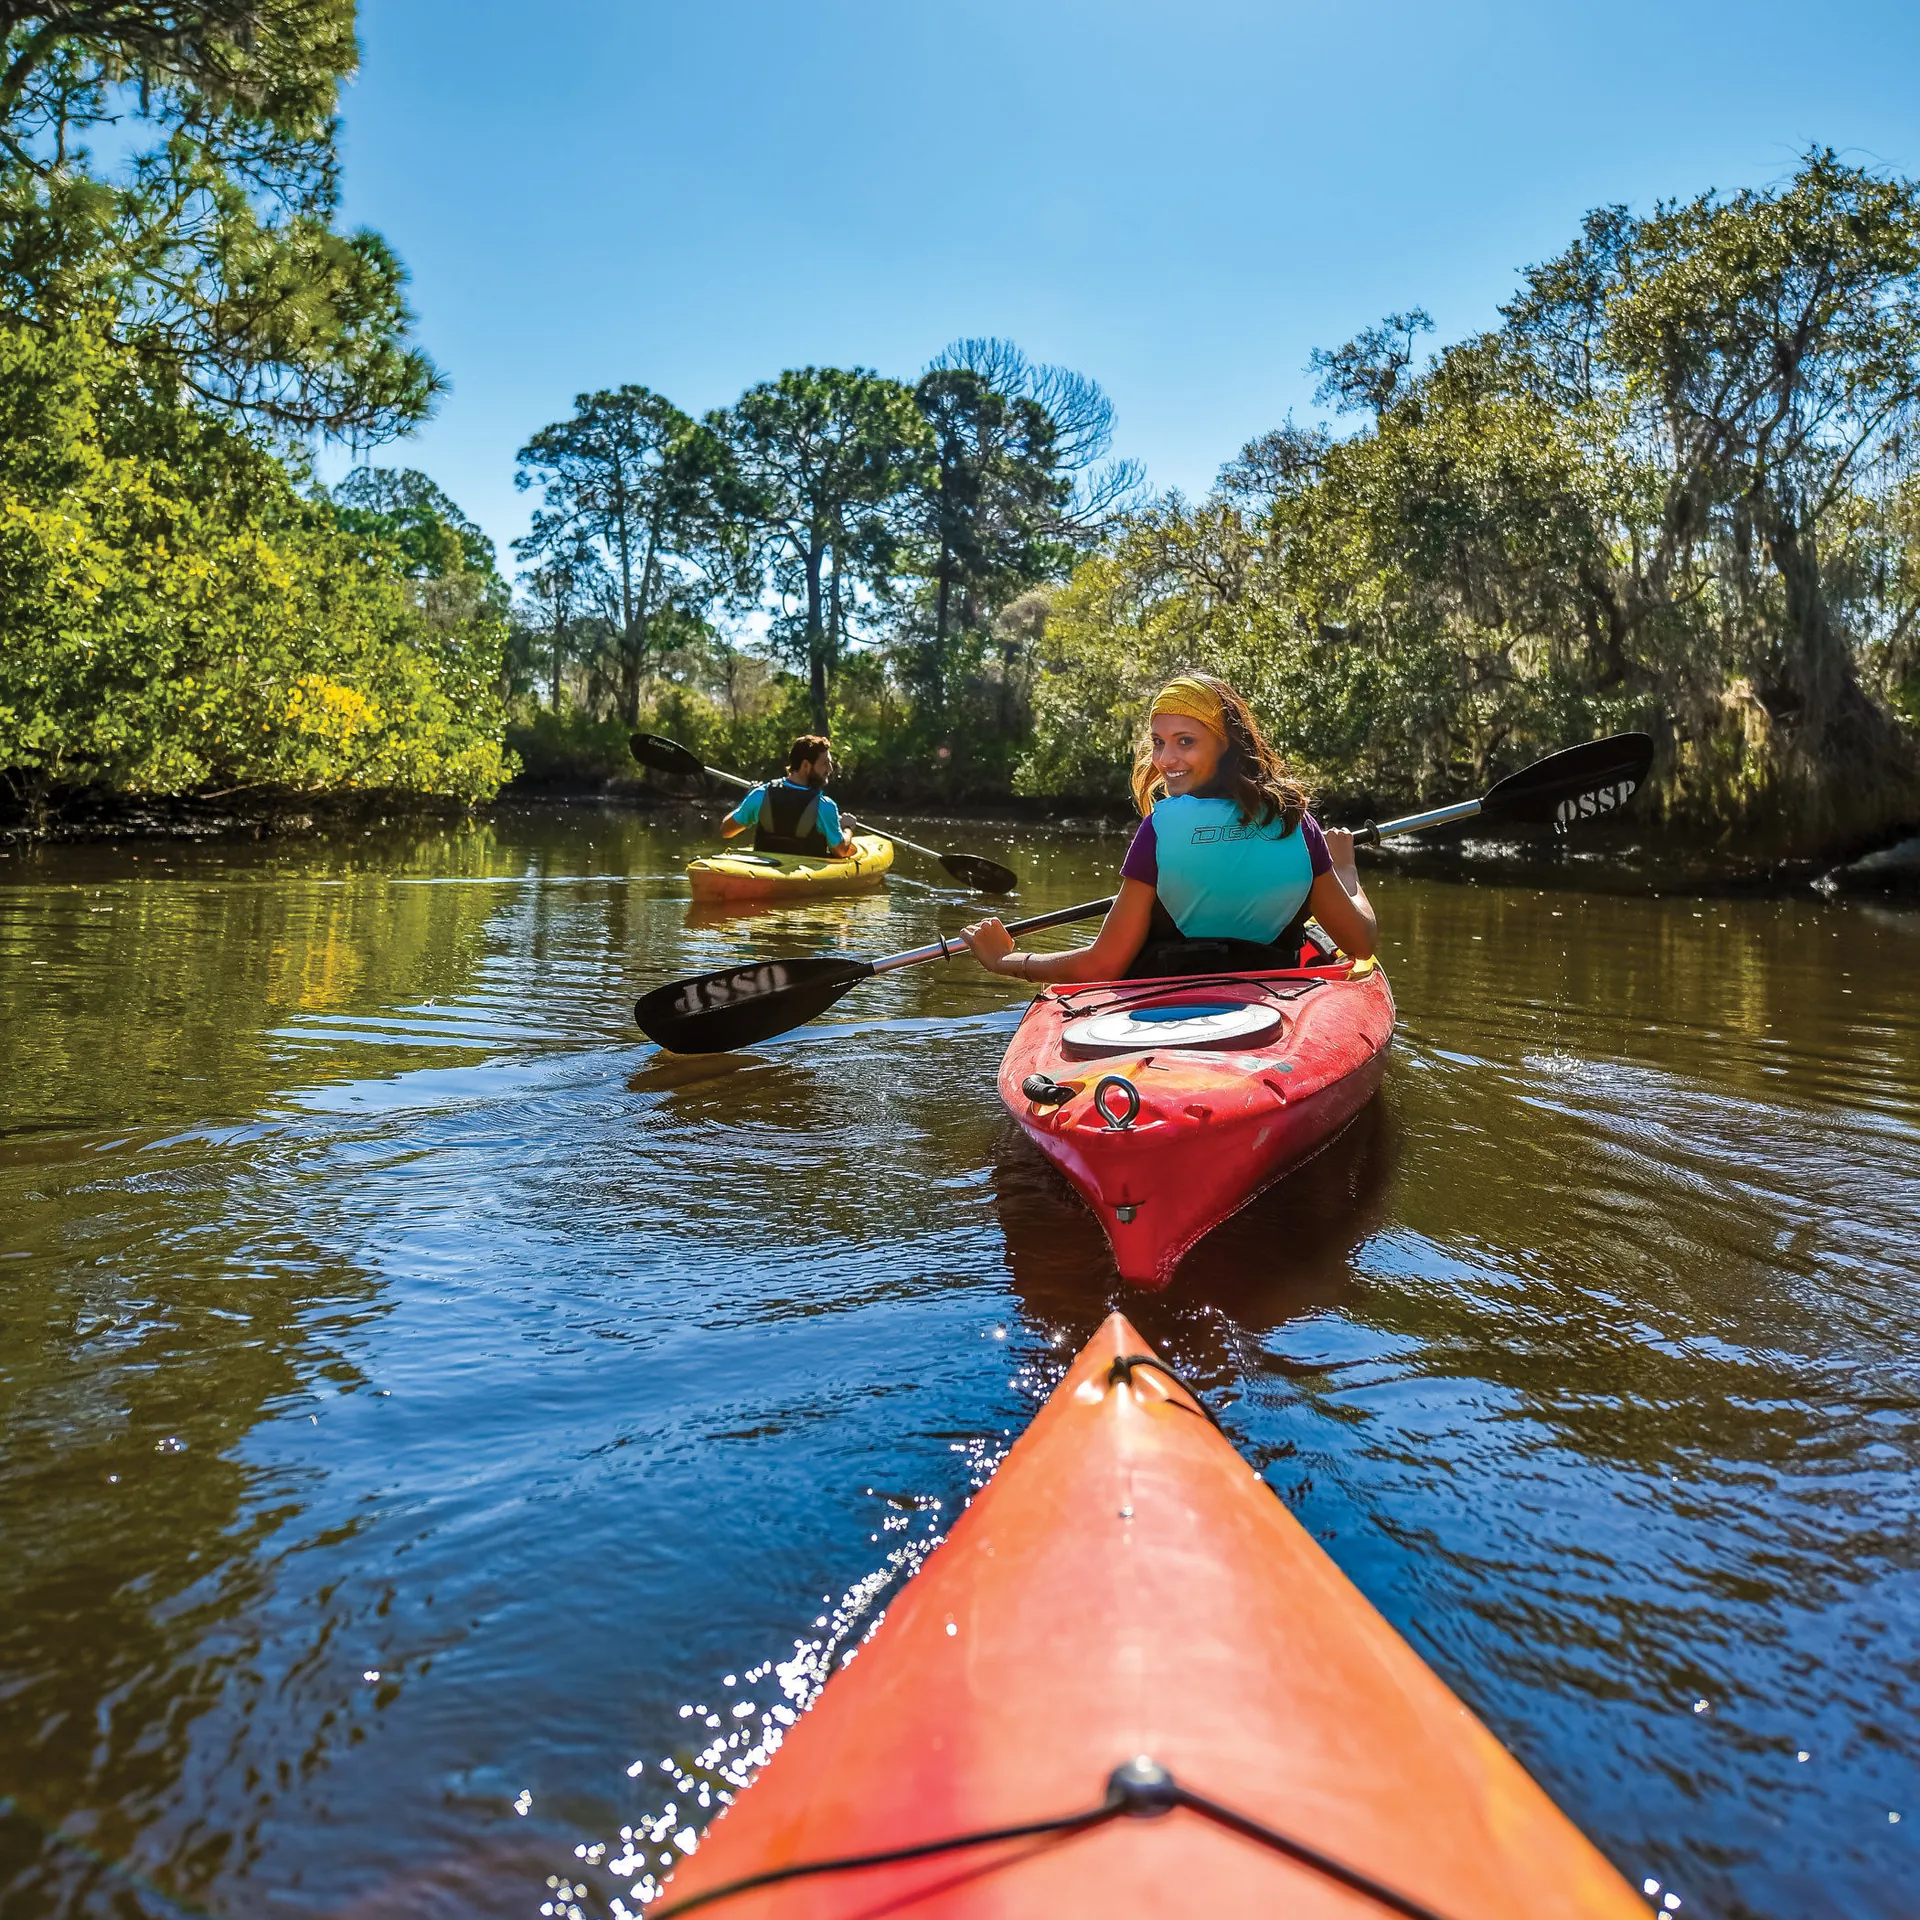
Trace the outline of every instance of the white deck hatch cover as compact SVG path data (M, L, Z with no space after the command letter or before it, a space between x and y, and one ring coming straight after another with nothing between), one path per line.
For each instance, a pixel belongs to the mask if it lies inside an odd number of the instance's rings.
M1106 1012L1068 1024L1062 1029L1062 1044L1070 1054L1084 1058L1117 1053L1180 1048L1242 1049L1260 1046L1278 1036L1283 1023L1280 1008L1268 1003L1179 999Z

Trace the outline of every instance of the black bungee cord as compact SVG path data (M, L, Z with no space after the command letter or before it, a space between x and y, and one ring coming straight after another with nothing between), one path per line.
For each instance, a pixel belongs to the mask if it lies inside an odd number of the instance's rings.
M1132 1384L1132 1375L1137 1370L1150 1370L1162 1374L1186 1392L1199 1412L1225 1436L1225 1429L1198 1389L1167 1363L1150 1353L1134 1353L1117 1356L1109 1367L1106 1378L1107 1385Z
M1182 1807L1269 1848L1377 1903L1405 1920L1448 1920L1448 1916L1299 1840L1177 1783L1170 1771L1146 1755L1118 1766L1109 1777L1106 1796L1098 1806L1068 1816L981 1831L871 1853L841 1856L768 1869L648 1910L647 1920L674 1920L749 1892L792 1881L907 1862L1013 1840L1088 1831L1121 1816L1150 1819Z

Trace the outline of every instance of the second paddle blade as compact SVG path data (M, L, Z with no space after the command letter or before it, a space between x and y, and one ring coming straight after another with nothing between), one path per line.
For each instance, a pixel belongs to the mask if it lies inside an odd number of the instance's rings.
M983 857L948 851L940 856L946 870L957 879L981 892L995 895L1013 893L1018 887L1018 876L1011 869Z
M705 765L687 748L671 739L643 732L636 732L630 736L630 749L636 761L654 771L685 778L699 778L707 772Z
M1646 778L1655 752L1651 736L1634 731L1582 744L1550 755L1493 786L1481 804L1486 815L1554 825L1561 832L1579 822L1609 815L1623 807Z
M635 1022L648 1037L671 1052L690 1055L725 1052L764 1041L812 1019L874 971L869 963L848 958L812 956L745 964L678 981L645 994L635 1005Z

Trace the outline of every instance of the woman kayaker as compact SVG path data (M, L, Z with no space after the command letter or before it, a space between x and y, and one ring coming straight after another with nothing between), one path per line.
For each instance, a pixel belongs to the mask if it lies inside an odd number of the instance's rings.
M1033 982L1079 982L1199 972L1297 967L1305 923L1310 915L1348 955L1361 959L1374 953L1377 922L1355 868L1351 833L1322 830L1306 810L1304 792L1285 772L1243 699L1223 681L1203 673L1171 680L1152 703L1148 738L1136 757L1131 786L1143 818L1124 861L1120 888L1095 940L1088 946L1044 955L1017 951L999 918L984 919L964 932L977 960L990 971Z
M823 791L833 772L832 744L825 736L805 734L796 737L789 750L786 778L752 789L720 826L722 837L733 838L750 827L756 828L755 852L845 859L855 851L852 836L834 803Z

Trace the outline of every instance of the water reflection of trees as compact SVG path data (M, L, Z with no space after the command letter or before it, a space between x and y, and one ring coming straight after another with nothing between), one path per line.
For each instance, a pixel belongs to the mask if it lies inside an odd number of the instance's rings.
M245 1866L272 1801L360 1733L361 1698L290 1685L290 1670L321 1663L340 1622L321 1608L288 1639L267 1625L286 1554L314 1543L282 1538L307 1499L299 1474L248 1459L248 1435L263 1421L366 1388L350 1353L355 1326L380 1308L377 1282L307 1232L298 1150L262 1131L161 1137L183 1120L246 1115L276 1101L294 1064L274 1030L307 1016L459 997L475 982L493 888L395 885L411 871L488 873L504 855L488 832L446 830L382 848L218 849L73 850L11 870L0 912L23 937L0 945L0 1028L35 1036L0 1065L0 1213L9 1221L0 1468L0 1773L0 1901L10 1913L165 1910L137 1879L184 1898ZM346 1070L310 1052L296 1062L301 1076Z
M482 931L498 903L489 887L398 883L499 874L512 856L492 830L474 827L288 849L151 845L138 857L119 848L64 849L9 863L0 892L0 921L14 937L0 942L0 1030L33 1035L33 1045L0 1051L0 1155L29 1133L79 1126L118 1127L246 1112L284 1087L287 1062L275 1032L284 1021L366 1006L402 1006L464 992L482 957Z

